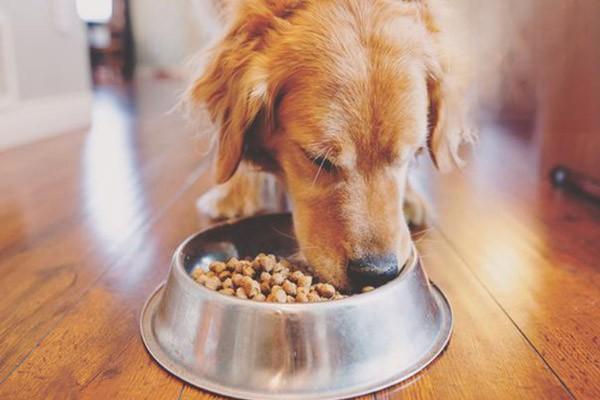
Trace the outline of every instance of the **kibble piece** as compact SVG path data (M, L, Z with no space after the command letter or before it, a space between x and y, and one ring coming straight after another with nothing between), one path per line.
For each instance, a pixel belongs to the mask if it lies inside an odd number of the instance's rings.
M227 261L226 265L229 270L235 270L237 265L239 265L239 261L240 262L236 257L233 257Z
M240 288L237 288L235 293L238 298L247 299L248 297L245 291L242 287L238 287Z
M266 281L264 281L260 283L260 285L261 291L265 294L269 294L271 290L271 287L270 282Z
M292 273L291 274L289 278L292 282L297 283L298 283L301 278L305 276L304 275L301 271L296 271Z
M271 292L278 292L280 291L286 293L284 292L282 287L278 285L272 285L271 288Z
M307 288L311 287L313 278L312 277L312 276L303 275L303 276L298 278L298 280L297 285L303 287L307 287Z
M308 303L309 301L308 297L306 296L308 295L303 292L298 292L296 296L296 302L301 303Z
M285 267L280 263L276 263L273 268L273 272L275 272L275 273L283 271Z
M206 287L211 290L217 290L221 288L222 284L222 283L218 277L208 277L204 284L205 286Z
M233 288L233 283L231 278L226 278L226 279L222 281L222 286L224 289Z
M233 274L229 271L225 270L218 274L219 279L224 280L231 277L232 275Z
M219 293L229 296L233 296L235 295L235 291L231 288L224 288L220 290L219 289Z
M297 285L289 280L285 280L282 286L283 289L288 295L295 296L297 292Z
M287 295L284 290L279 286L275 285L271 288L271 292L267 298L267 301L282 303L286 303L287 301Z
M257 301L262 302L266 301L266 296L264 294L260 293L258 294L251 299Z
M217 261L211 263L209 269L215 273L216 274L218 274L226 270L227 269L227 265L223 262Z
M367 286L362 288L361 293L366 293L371 291L375 289L375 288L371 286Z
M243 267L242 270L243 275L250 277L252 277L255 275L255 271L253 267L251 265L247 265Z
M272 272L275 265L275 263L267 262L268 263L261 264L262 268L265 272L269 272L270 273Z
M287 303L295 303L295 298L292 296L288 295L287 298Z
M271 279L271 283L274 285L281 285L284 283L285 279L284 275L279 272L275 272L277 273L272 274Z
M260 275L260 280L263 281L270 281L271 277L271 274L267 272L262 272Z
M321 297L315 292L309 292L307 296L309 302L319 302L321 301Z
M203 269L197 268L199 269L195 269L192 273L192 278L198 282L202 284L204 284L208 278L205 273Z
M241 275L244 265L245 267L245 264L241 262L237 263L239 264L236 264L232 272L236 273L240 273Z
M248 297L253 297L261 293L261 289L259 283L251 278L247 276L242 279L241 286L244 290L245 292Z
M336 292L335 287L334 287L330 284L319 284L315 287L320 296L328 298L332 298L335 294Z
M289 277L291 273L289 269L287 268L283 268L280 272L286 279L289 278Z
M267 272L271 272L276 264L277 262L276 258L274 256L270 255L266 255L261 253L256 257L254 261L257 266Z
M272 294L269 294L266 298L266 302L275 303L277 303L278 302L274 295L274 294L270 293Z
M239 273L233 273L232 278L231 277L233 284L237 287L239 287L241 284L242 280L244 277L245 276Z
M337 293L333 296L333 300L338 300L346 298L348 296L343 295L339 293Z

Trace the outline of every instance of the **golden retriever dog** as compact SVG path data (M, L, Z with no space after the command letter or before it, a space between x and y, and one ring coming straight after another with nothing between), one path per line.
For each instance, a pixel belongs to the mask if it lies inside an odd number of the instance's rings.
M287 192L291 205L295 230L302 254L320 279L346 289L367 284L380 284L395 277L409 255L411 247L408 218L419 224L423 220L424 204L406 183L411 162L421 149L428 149L438 169L446 170L459 163L458 148L471 137L464 126L464 89L462 73L451 46L452 27L447 25L446 3L442 0L242 0L232 2L212 0L211 6L227 18L223 33L208 57L208 63L188 91L192 107L205 106L218 127L215 169L217 186L199 200L199 207L211 216L228 218L251 215L267 208L264 198L278 194L271 173Z

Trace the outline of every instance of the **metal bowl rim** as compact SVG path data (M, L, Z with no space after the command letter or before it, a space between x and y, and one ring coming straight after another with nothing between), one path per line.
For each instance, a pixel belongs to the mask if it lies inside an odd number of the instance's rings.
M188 244L199 236L204 234L211 230L235 224L243 220L248 220L249 218L242 218L214 225L188 236L177 248L172 258L172 271L180 277L184 275L182 279L190 290L198 292L222 302L232 302L250 307L298 311L304 309L314 310L318 307L323 308L339 307L346 305L359 304L370 300L377 296L384 296L387 291L392 290L404 280L404 277L421 263L420 258L413 243L411 241L411 253L408 260L395 279L367 293L357 293L342 299L313 303L271 303L255 301L248 299L242 299L232 296L227 296L207 288L195 281L187 272L184 267L184 260L183 251ZM252 217L249 219L257 219L289 215L289 213L278 213L276 214L269 214Z

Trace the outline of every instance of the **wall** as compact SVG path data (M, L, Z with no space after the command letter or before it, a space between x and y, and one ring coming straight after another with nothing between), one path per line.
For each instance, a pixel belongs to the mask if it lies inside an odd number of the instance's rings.
M0 4L0 13L8 23L9 36L12 40L8 63L13 64L16 72L14 82L15 92L11 103L0 104L0 149L24 143L53 134L85 127L89 123L91 115L91 96L88 55L85 32L83 24L76 15L74 0L3 0Z
M556 3L563 0L449 0L462 22L465 32L464 55L469 58L472 69L472 85L475 97L477 111L487 118L528 118L535 110L535 103L534 60L531 47L535 45L532 38L532 25L539 7L543 7L545 2Z
M536 55L539 86L537 128L541 134L539 138L542 151L542 173L546 174L555 167L561 166L594 181L596 195L600 192L600 23L600 2L589 0L575 2L565 2L562 6L540 11L537 33L537 42L547 44L536 46Z
M198 4L204 11L208 0L179 0L175 1L153 0L131 0L131 7L132 21L138 62L142 69L155 67L179 69L203 47L207 41L209 26L197 20Z
M138 65L142 69L165 68L188 75L198 68L202 51L222 32L224 24L224 14L229 13L228 8L231 0L178 0L174 1L156 0L130 0L134 35Z

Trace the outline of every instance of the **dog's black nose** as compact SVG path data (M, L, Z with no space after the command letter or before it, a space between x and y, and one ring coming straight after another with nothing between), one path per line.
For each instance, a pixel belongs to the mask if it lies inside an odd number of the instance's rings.
M397 257L393 254L385 254L383 255L369 255L360 259L350 260L348 263L348 274L352 284L358 287L371 286L379 286L393 279L397 276L399 271Z

